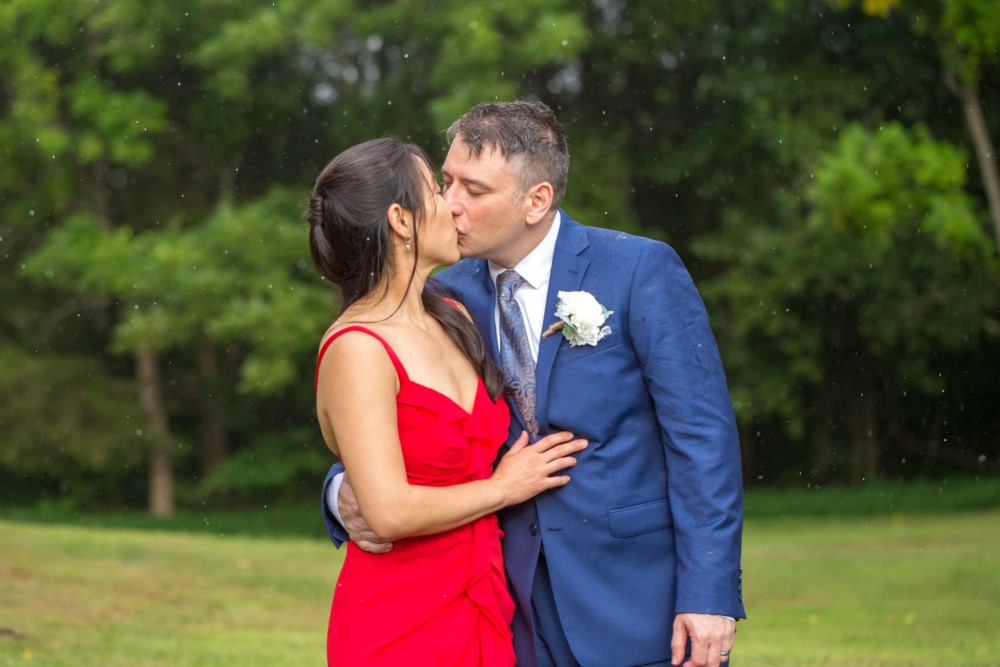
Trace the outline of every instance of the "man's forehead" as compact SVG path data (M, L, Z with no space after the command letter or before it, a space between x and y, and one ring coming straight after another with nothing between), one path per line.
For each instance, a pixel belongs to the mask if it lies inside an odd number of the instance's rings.
M444 165L445 171L451 171L462 166L475 168L479 171L498 171L507 172L507 159L497 145L484 145L478 155L474 154L471 146L457 137L449 149Z

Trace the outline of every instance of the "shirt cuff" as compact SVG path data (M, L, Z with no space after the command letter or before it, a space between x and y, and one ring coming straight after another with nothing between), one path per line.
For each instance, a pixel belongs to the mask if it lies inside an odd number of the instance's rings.
M344 477L344 473L342 472L335 475L327 487L326 502L328 511L342 527L344 523L340 514L338 504L339 493Z

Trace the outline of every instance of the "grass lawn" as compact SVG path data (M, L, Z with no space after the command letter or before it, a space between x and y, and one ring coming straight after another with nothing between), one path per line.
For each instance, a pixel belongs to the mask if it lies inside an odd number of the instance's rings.
M291 537L281 539L0 521L0 665L79 666L325 666L325 624L340 555L325 540ZM735 667L959 665L965 667L1000 665L1000 510L872 516L861 518L757 518L746 523L744 568L745 596L751 619L740 623L733 663Z
M324 667L326 619L340 556L329 543L317 540L223 537L171 532L89 528L0 522L0 628L14 629L21 637L0 636L0 665L171 667L227 666L236 667L292 665Z
M822 666L893 667L950 665L966 667L1000 666L1000 510L969 513L882 516L859 519L782 519L750 521L745 525L744 586L749 619L738 626L734 666Z

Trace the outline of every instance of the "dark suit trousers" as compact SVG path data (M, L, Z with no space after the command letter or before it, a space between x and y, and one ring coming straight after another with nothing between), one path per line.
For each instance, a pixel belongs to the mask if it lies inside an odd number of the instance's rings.
M531 590L532 614L535 631L535 643L537 662L537 667L580 667L569 645L557 612L545 555L541 552L536 569ZM653 663L641 667L671 667L669 661ZM690 645L685 658L690 656Z
M579 667L566 638L557 611L545 556L543 552L539 557L533 581L531 594L532 614L535 632L535 640L537 667Z

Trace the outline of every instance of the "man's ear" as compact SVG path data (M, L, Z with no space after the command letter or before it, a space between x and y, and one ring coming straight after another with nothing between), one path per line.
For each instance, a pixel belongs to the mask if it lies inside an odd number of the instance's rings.
M389 208L387 212L387 219L392 231L404 241L411 239L413 235L413 222L411 214L397 203L393 203Z
M527 194L528 204L528 211L526 217L527 224L535 224L542 220L549 211L553 201L554 191L552 186L547 180L537 184L530 189Z

